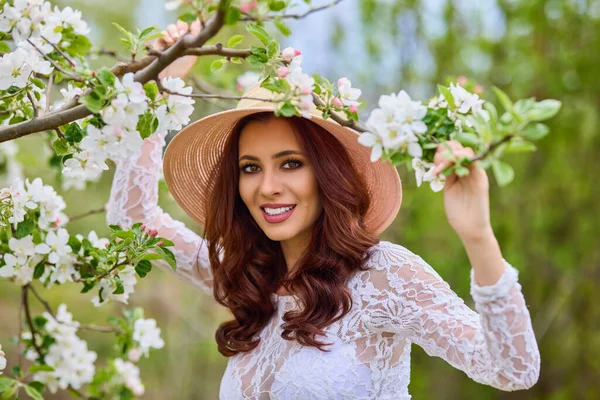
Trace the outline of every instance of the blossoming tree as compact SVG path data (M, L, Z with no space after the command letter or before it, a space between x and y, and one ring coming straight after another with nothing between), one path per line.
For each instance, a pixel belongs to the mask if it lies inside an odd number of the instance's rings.
M290 14L288 2L281 0L177 0L165 2L169 10L181 10L180 20L185 29L192 22L197 29L166 48L155 48L148 43L163 35L151 27L132 33L117 25L129 50L129 58L110 67L91 69L89 59L98 52L87 37L90 31L80 12L68 7L61 9L44 0L0 0L0 156L13 183L0 191L0 277L21 287L21 305L25 318L16 341L21 360L11 367L10 376L0 376L0 398L13 398L21 391L39 400L45 391L67 390L82 398L134 398L145 392L136 363L151 350L165 346L155 320L146 318L139 307L111 320L108 326L83 325L73 320L64 303L55 308L44 299L42 289L57 285L79 285L82 293L93 292L92 302L97 308L111 301L127 303L139 278L143 278L152 270L152 261L162 259L176 269L171 242L139 223L128 229L110 225L111 238L99 238L93 230L86 237L67 232L66 204L54 189L39 178L19 180L20 168L13 158L18 150L13 140L24 136L46 132L54 152L50 164L60 172L63 189L85 189L87 184L96 182L111 163L130 157L149 136L182 129L189 121L196 99L242 99L240 95L199 92L179 78L159 78L159 73L180 57L221 56L211 64L211 70L225 69L229 63L247 64L249 70L238 78L239 92L259 81L263 87L278 94L276 115L310 117L308 110L313 102L324 116L360 133L356 140L372 149L371 158L414 169L417 183L428 182L434 191L442 190L447 174L469 174L467 166L476 161L484 168L491 167L499 185L511 182L515 171L501 159L504 153L536 150L533 142L549 133L543 122L557 113L561 104L555 100L524 99L513 102L498 88L493 89L502 111L478 96L479 88L464 79L446 86L438 86L439 93L426 103L412 99L405 91L382 96L363 124L359 121L360 92L346 77L333 81L303 72L301 50L281 47L264 25L271 22L286 36L290 32L285 19L298 19L340 2L312 6L303 14ZM455 140L474 149L476 157L458 159L438 177L432 173L435 148L449 140ZM76 333L87 328L116 335L118 354L99 365L96 354ZM244 24L254 44L240 49L246 37L234 34L226 43L208 44L225 25ZM41 315L31 315L30 298L40 301L46 311ZM0 345L0 372L6 368L6 357ZM51 94L59 89L62 99L53 103Z

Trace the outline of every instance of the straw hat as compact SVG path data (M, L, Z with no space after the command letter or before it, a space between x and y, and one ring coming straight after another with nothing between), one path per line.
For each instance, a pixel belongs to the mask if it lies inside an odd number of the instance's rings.
M171 140L164 154L163 168L165 180L170 191L176 201L189 216L201 225L205 223L204 203L212 188L211 174L223 151L226 140L241 119L253 114L266 111L273 111L275 106L274 102L249 99L241 99L235 109L216 113L194 122L183 129ZM400 178L396 169L388 162L370 162L371 149L357 142L359 134L329 119L324 121L314 103L309 111L312 116L310 120L336 137L348 151L357 171L363 175L371 200L371 205L365 217L366 228L378 234L384 231L394 220L399 210L402 198ZM246 92L243 97L275 100L278 95L262 87L257 83Z

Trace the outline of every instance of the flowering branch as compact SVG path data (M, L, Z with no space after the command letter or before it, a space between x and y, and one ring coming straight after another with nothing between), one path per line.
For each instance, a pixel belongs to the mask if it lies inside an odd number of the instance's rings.
M261 16L260 19L262 21L267 21L272 20L276 18L289 19L300 19L304 18L312 13L324 10L335 6L344 0L335 0L330 3L317 7L312 7L304 13L300 14L293 14L271 15ZM258 21L258 18L251 16L246 13L245 16L240 19L242 21Z

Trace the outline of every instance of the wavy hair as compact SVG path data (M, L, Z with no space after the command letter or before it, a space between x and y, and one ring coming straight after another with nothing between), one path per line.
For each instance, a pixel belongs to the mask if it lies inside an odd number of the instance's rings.
M318 182L323 209L313 228L310 244L298 261L298 267L291 276L286 276L287 268L280 243L269 239L255 221L239 194L238 140L243 129L249 121L264 121L275 117L272 112L253 114L241 120L227 140L224 151L212 174L214 183L206 202L206 220L203 237L208 241L209 256L213 278L214 298L231 311L234 319L221 324L215 334L219 352L227 357L254 349L259 343L258 335L277 310L271 296L281 285L295 294L301 305L300 310L285 312L282 337L287 340L296 340L303 345L316 347L323 351L327 343L318 342L316 335L325 335L324 328L337 321L349 312L352 306L352 297L346 285L353 272L364 269L364 264L370 256L368 249L379 242L379 236L367 230L363 221L371 202L364 179L358 172L344 146L329 132L306 119L298 117L285 118L304 146Z

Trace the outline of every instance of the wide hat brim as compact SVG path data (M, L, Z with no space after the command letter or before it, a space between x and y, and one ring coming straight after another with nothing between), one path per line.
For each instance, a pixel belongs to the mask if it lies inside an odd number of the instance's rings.
M267 111L274 112L274 103L255 99L273 99L274 93L256 84L242 96L254 99L242 99L234 109L213 114L194 122L183 129L170 141L165 152L163 162L163 170L166 183L175 200L192 219L201 225L205 225L205 211L204 206L214 184L213 172L222 154L226 140L233 131L241 119L250 115ZM397 171L389 162L370 162L371 149L361 144L357 140L360 135L330 119L324 120L315 106L309 111L312 115L309 120L320 126L333 135L343 144L349 154L356 169L364 178L371 201L371 205L365 217L365 225L368 230L378 234L384 231L394 220L400 208L402 197L401 181Z

